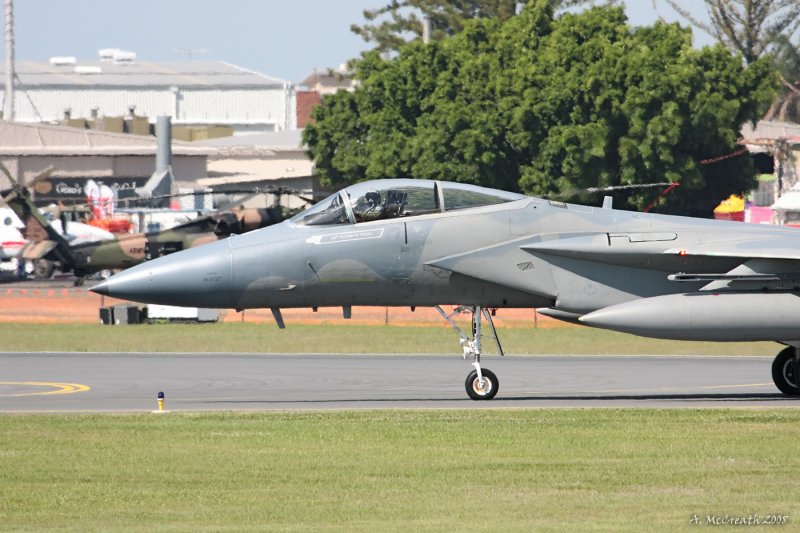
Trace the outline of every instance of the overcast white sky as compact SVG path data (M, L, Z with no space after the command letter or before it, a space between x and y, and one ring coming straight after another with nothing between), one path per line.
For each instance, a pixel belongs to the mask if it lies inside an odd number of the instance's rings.
M362 11L386 5L390 0L39 0L15 0L16 60L46 61L53 56L74 56L81 60L96 60L100 48L119 48L136 52L140 60L166 61L187 59L186 53L178 50L193 50L193 59L222 60L275 77L297 83L315 68L335 67L371 47L349 31L351 23L363 23ZM628 14L633 25L651 24L657 18L650 0L628 0ZM699 15L704 15L703 3L698 0L682 0ZM678 19L663 1L659 0L659 10L669 21ZM695 30L695 44L708 44L711 39Z

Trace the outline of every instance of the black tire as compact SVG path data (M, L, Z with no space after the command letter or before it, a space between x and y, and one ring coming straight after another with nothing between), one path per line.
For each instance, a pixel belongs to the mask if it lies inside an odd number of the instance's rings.
M471 371L466 378L465 385L466 391L469 397L473 400L491 400L497 394L499 387L499 381L495 374L490 370L482 368L482 374L486 384L485 388L481 390L477 372L476 370Z
M787 347L780 352L775 358L772 365L772 374L773 380L777 388L783 393L789 396L800 396L800 389L797 384L795 370L795 349L792 347Z
M43 259L39 259L34 262L34 278L44 280L52 278L53 273L55 269L55 264L51 261Z

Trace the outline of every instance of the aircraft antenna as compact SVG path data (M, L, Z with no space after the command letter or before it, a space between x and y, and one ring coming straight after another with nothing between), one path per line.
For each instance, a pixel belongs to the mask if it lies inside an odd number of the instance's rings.
M206 54L210 52L206 49L179 48L174 50L175 53L182 54L186 57L187 61L193 61L194 55L199 54Z

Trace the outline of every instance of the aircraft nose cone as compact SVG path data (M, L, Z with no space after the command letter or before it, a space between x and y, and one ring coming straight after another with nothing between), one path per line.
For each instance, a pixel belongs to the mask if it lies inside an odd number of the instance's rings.
M227 239L202 246L186 250L146 262L126 270L91 288L93 292L115 298L145 303L179 306L221 308L232 307L231 286L232 273L231 253Z
M110 296L109 279L89 288L90 291L102 295L106 296Z

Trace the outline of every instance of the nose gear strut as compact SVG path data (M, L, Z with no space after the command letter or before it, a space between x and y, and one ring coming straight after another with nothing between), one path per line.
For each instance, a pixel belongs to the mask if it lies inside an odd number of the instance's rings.
M482 320L485 318L500 355L504 355L489 309L478 306L457 306L449 316L440 306L436 305L436 309L440 314L460 336L460 343L462 347L464 359L472 356L474 369L467 377L465 385L468 396L474 400L490 400L496 395L499 388L499 381L493 372L481 366L480 360L482 347ZM472 313L472 338L466 335L462 329L454 322L453 317L462 313Z

